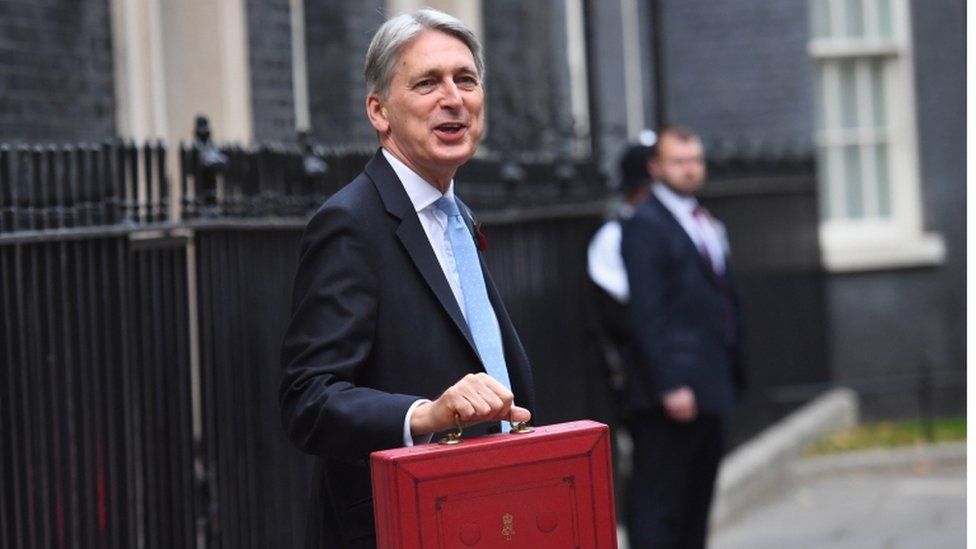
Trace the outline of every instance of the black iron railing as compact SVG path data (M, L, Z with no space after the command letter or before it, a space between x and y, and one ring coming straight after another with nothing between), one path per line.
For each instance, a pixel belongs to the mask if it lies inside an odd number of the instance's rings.
M166 149L162 143L136 145L130 142L107 142L100 144L0 147L0 233L65 229L133 223L159 222L165 219L169 190L165 182Z

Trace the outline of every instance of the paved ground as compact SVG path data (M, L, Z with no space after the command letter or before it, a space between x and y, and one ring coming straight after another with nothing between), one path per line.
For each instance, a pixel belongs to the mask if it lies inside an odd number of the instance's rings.
M964 461L956 460L947 464L923 464L892 471L872 470L868 468L825 471L796 480L779 493L764 500L713 532L710 549L836 549L935 549L964 548L966 544L966 474Z
M756 502L737 512L711 532L709 549L953 549L966 547L966 443L877 451L856 452L823 458L801 459L791 465L789 478ZM625 528L619 528L619 549L640 549L628 547Z

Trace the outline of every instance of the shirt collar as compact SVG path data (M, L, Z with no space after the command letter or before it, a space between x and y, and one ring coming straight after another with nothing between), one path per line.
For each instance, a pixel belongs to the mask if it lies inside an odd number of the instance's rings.
M392 154L384 148L382 152L401 182L416 212L426 209L443 196L453 197L453 178L447 191L443 194Z
M652 191L658 199L664 204L667 209L676 214L691 216L698 205L697 199L693 196L682 195L674 191L662 182L655 182L652 186Z

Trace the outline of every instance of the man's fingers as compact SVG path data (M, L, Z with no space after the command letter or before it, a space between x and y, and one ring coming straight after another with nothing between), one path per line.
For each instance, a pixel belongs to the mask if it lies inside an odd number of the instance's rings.
M697 407L694 393L691 388L684 386L671 391L665 394L663 400L663 404L669 417L676 421L687 422L694 420L697 415Z
M416 433L436 432L454 428L454 418L455 414L466 424L497 420L508 420L513 417L516 422L528 421L532 414L526 409L513 405L514 397L511 391L496 380L484 373L478 373L465 376L442 393L429 408L415 413L411 426Z
M492 414L493 410L492 406L479 394L472 394L467 397L468 402L470 403L474 413L469 417L464 419L469 421L483 418Z
M445 406L450 411L452 416L455 412L464 423L473 423L478 421L486 414L491 412L491 407L481 396L471 390L460 389L445 393Z
M487 421L512 419L516 422L525 422L531 418L531 413L526 409L513 405L514 397L511 391L496 380L484 373L468 374L443 393L436 402L446 414L442 418L445 422L449 420L453 423L453 414L457 414L463 422L469 424Z
M672 416L675 420L683 422L688 422L693 420L696 416L696 412L693 406L684 406L676 408L673 412Z
M510 390L503 385L497 380L485 373L481 373L476 375L479 381L481 382L495 394L504 400L513 400L514 396Z
M464 395L477 394L494 408L501 406L509 406L514 399L512 392L496 380L484 373L470 374L464 377L460 382L455 385Z
M514 396L511 391L499 382L485 373L480 373L476 374L469 374L463 378L455 385L460 391L465 392L469 391L481 395L484 399L492 404L494 408L498 406L509 406L514 399Z
M457 401L448 404L448 408L458 415L463 423L470 422L471 418L476 415L476 410L472 403L466 399L458 399Z
M675 421L686 422L694 418L695 412L694 405L686 402L665 402L665 409L668 415Z

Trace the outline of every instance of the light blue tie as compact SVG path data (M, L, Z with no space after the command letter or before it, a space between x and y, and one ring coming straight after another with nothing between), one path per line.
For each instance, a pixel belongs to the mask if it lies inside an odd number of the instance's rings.
M466 319L487 373L511 391L511 385L506 365L498 322L488 298L484 278L476 251L472 234L464 222L454 199L443 195L434 205L447 215L448 221L445 233L450 243L460 281L465 304ZM507 432L510 428L508 421L502 421L502 432Z

